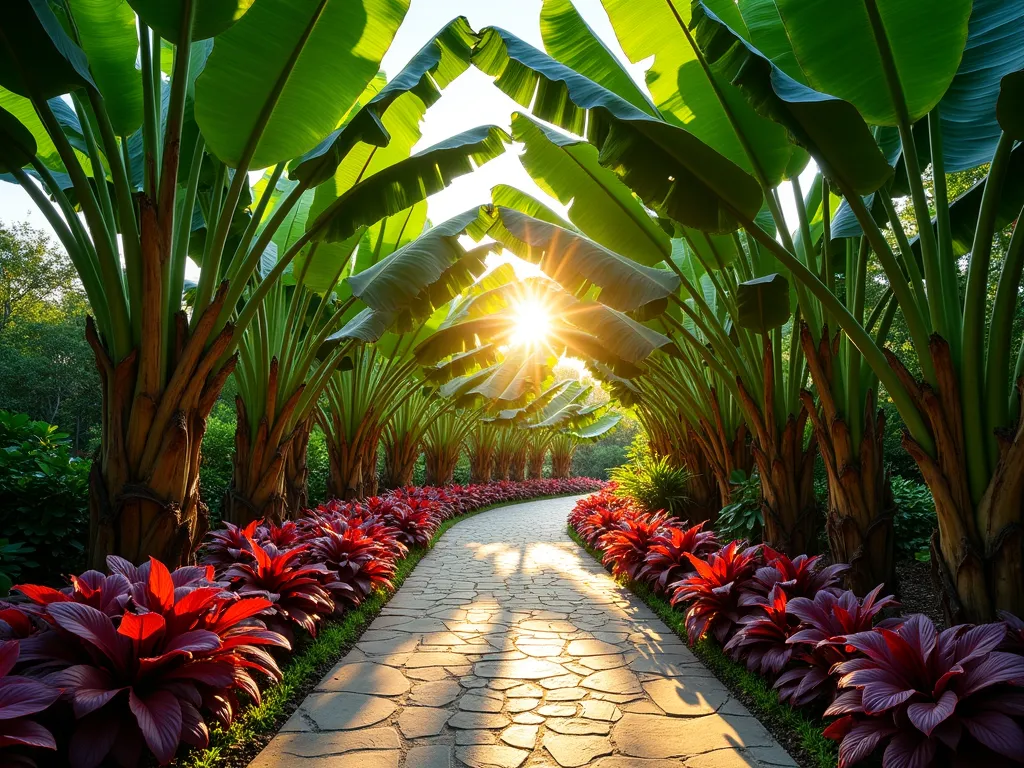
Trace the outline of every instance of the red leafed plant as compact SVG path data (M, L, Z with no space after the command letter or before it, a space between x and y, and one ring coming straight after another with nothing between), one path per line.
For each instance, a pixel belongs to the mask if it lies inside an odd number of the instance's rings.
M861 600L851 591L845 591L837 595L830 591L821 591L811 599L799 597L788 600L786 611L799 622L799 629L786 641L793 647L792 668L782 673L774 685L781 700L796 706L803 706L821 698L835 698L836 678L830 673L833 667L858 655L856 650L842 642L834 641L838 637L871 630L877 616L884 608L899 606L892 595L878 599L883 585L879 585ZM902 619L890 619L879 625L891 628L899 625Z
M1001 649L1024 655L1024 620L1006 611L999 611L998 616L1006 626L1007 634L1006 639Z
M395 563L381 544L381 540L369 535L359 526L337 526L337 529L324 527L322 535L311 543L310 557L326 565L328 572L324 584L337 604L357 605L370 594L375 587L389 584L395 570ZM385 541L395 543L389 536Z
M224 575L233 590L243 595L265 596L274 606L267 623L277 630L286 630L289 624L297 625L314 637L320 620L334 612L334 603L322 585L328 576L328 568L322 563L302 563L309 544L281 552L272 544L261 545L249 538L247 551L253 556L250 562L236 562L226 570Z
M841 577L850 567L845 564L836 564L825 567L819 567L821 556L799 555L793 558L762 544L762 553L765 563L763 567L758 568L748 586L750 592L744 598L744 604L751 604L762 601L776 584L783 588L789 598L801 597L812 598L822 590L840 591Z
M764 676L774 677L782 672L791 659L793 648L787 641L797 628L799 621L787 613L787 596L785 590L777 585L771 589L766 600L754 606L750 615L740 617L738 630L723 648L738 660L745 659L747 668Z
M1024 753L1024 657L995 649L1005 640L1005 626L1000 623L977 626L959 625L938 633L929 618L914 614L895 630L880 628L836 638L864 655L844 662L836 667L841 692L825 714L841 716L824 731L831 738L840 739L840 768L860 763L884 743L883 768L922 768L955 760L962 765L998 764L1000 755L1018 762Z
M256 530L260 521L255 519L245 527L237 526L225 521L224 528L211 531L207 534L200 560L203 564L211 565L218 569L227 568L240 560L248 558L248 540L256 536Z
M668 586L674 592L670 602L674 606L690 602L686 612L686 623L688 638L692 644L706 633L710 633L723 645L745 611L741 606L740 597L755 569L759 547L746 547L746 542L733 541L718 551L707 556L706 560L690 553L685 554L697 572Z
M19 643L15 640L0 642L0 764L11 767L17 764L32 765L31 761L22 752L22 748L56 749L56 743L50 731L28 717L49 708L61 696L61 691L38 680L10 674L19 657Z
M181 741L202 748L209 742L204 710L227 726L237 710L236 689L259 701L259 689L252 675L253 671L278 680L281 672L263 646L290 647L285 637L267 630L255 617L271 608L271 603L263 597L240 599L215 586L191 589L177 597L171 572L159 562L151 559L145 587L148 610L112 617L87 604L76 602L53 602L46 606L46 616L55 628L22 641L22 651L34 650L29 659L30 672L57 664L61 667L45 677L45 682L63 689L76 718L67 754L72 768L93 768L108 759L123 766L137 766L146 747L162 764L171 761ZM73 650L48 661L44 655L59 643ZM68 664L64 659L77 655L78 661Z
M279 550L289 549L302 543L303 533L294 521L284 521L281 525L266 524L259 526L256 530L255 540L262 544L272 544Z
M384 516L385 522L397 530L397 539L407 547L426 547L437 528L438 522L431 509L426 506L419 506L415 509L404 503L399 503L392 506Z
M681 528L671 525L663 526L652 540L643 566L638 573L638 578L649 583L658 593L666 593L669 584L680 580L695 570L685 553L702 557L719 549L721 545L713 531L703 531L704 521L691 527Z
M612 567L613 574L617 576L625 575L632 579L636 578L658 534L665 528L670 516L662 511L650 513L639 513L632 516L624 515L617 527L610 530L599 538L598 545L604 552L603 563Z

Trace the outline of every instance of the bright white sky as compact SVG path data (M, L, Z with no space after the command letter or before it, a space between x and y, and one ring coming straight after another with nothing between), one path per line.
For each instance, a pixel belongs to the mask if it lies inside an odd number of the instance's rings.
M382 68L390 76L398 72L432 35L454 17L464 15L475 30L490 26L502 27L539 48L543 48L539 24L541 0L515 0L503 3L486 3L479 0L412 0L409 12L382 64ZM491 85L490 78L471 67L465 74L447 88L441 100L429 110L423 128L423 137L416 150L428 147L454 134L482 124L495 124L509 129L510 115L521 107ZM429 217L435 224L489 200L491 188L500 183L511 184L544 200L545 195L533 182L517 160L518 150L513 147L509 152L484 166L475 173L456 179L452 185L429 199ZM643 84L645 65L631 65L618 43L599 0L574 0L574 4L590 26L619 58L638 83ZM26 220L36 227L52 232L44 217L34 207L27 195L16 185L0 182L0 221L10 222ZM786 218L792 221L795 214L788 189L782 189L782 200ZM551 207L564 213L565 208L549 198Z

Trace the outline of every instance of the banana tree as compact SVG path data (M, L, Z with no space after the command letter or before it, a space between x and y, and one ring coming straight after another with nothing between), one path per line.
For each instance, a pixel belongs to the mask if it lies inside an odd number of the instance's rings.
M933 560L950 620L986 621L999 609L1024 610L1024 587L1021 580L1024 537L1020 534L1024 505L1019 484L1019 412L1012 384L1021 371L1010 356L1014 297L1020 288L1021 237L1008 237L1002 271L993 271L993 248L1024 202L1019 184L1014 182L1015 142L1021 135L1019 73L1024 64L1014 41L1024 23L1022 10L1011 3L945 3L939 17L931 7L879 26L878 17L870 14L845 26L843 44L809 53L808 17L787 7L771 28L785 32L794 52L788 68L784 62L776 67L737 30L704 7L694 23L699 42L713 55L714 65L752 99L764 105L809 151L843 200L835 226L846 213L860 242L848 244L847 284L853 284L854 299L844 302L784 244L768 244L843 330L857 353L853 366L837 388L834 384L831 408L854 421L871 389L863 385L862 366L867 365L893 399L907 427L904 445L914 457L936 501L938 534L933 538ZM905 317L920 362L920 380L884 345L885 307L864 308L864 279L859 273L870 252L885 274L894 302ZM984 179L959 198L950 197L947 173L990 163ZM891 51L935 48L941 39L943 53L926 66L917 58L894 60ZM917 237L897 215L895 200L908 195ZM853 82L848 67L855 56L869 62L868 75ZM968 253L966 284L962 286L955 260ZM838 145L832 139L840 130L861 140ZM834 392L847 393L842 412ZM932 163L930 186L922 166ZM793 93L801 91L800 106L793 107ZM888 237L872 211L877 207ZM870 531L864 531L861 548L866 548ZM1003 34L992 36L989 32L997 24ZM849 449L840 441L837 456Z
M420 391L405 400L388 421L382 434L384 461L383 487L390 489L412 486L416 463L425 443L426 435L434 424L452 410L453 404L433 392ZM454 472L454 462L450 466ZM428 481L428 485L436 484Z
M340 325L358 315L359 303L347 281L416 239L426 221L426 201L417 197L415 185L424 174L439 174L442 186L461 171L467 158L483 163L499 145L486 149L494 133L471 132L410 156L421 135L419 125L430 105L440 98L442 88L467 69L475 37L464 18L458 18L441 29L388 84L375 77L361 97L359 103L333 137L299 163L295 174L302 175L314 158L334 151L338 161L333 172L320 185L301 194L265 252L259 276L275 266L275 253L286 253L318 215L341 198L380 193L384 184L408 185L406 201L415 204L369 227L363 225L341 243L311 242L298 253L296 267L267 294L256 320L243 337L237 374L240 383L234 476L225 507L228 519L238 524L260 516L278 520L297 513L304 501L305 451L316 405L335 368L354 344L377 341L363 334L332 336ZM300 181L283 179L277 171L267 173L257 188L269 201L261 211L264 223L279 215L279 204L293 192ZM368 143L359 139L366 125L379 125L389 141Z
M451 485L455 471L466 441L476 422L469 413L452 409L446 411L429 424L423 436L423 446L426 474L425 481L426 485L435 486Z
M370 83L408 8L408 0L281 0L153 3L147 0L49 3L15 0L0 19L0 169L21 184L53 226L79 272L95 315L87 327L104 388L103 431L91 483L90 563L99 568L111 552L138 562L153 554L173 566L186 560L206 527L206 510L198 495L198 466L206 417L235 364L235 352L266 298L301 250L313 242L343 242L361 226L409 207L412 193L420 197L444 186L438 171L379 186L374 194L343 194L316 216L261 281L252 280L271 243L307 191L330 179L355 142L387 144L388 136L371 109L350 129L338 129ZM263 167L298 181L265 223L262 200L250 208L248 172ZM186 260L191 258L201 269L190 317L181 308Z
M997 16L1012 30L1020 10L1001 4L976 4L957 2L909 8L887 18L881 4L824 12L819 4L779 2L780 16L744 17L740 6L722 3L699 4L694 18L677 10L676 28L699 43L699 67L715 78L726 101L744 95L808 151L850 209L881 266L908 325L922 368L922 383L915 380L831 291L809 249L789 242L779 226L781 243L756 224L760 173L715 181L709 172L721 153L693 152L690 167L699 172L698 184L669 170L669 175L687 189L710 190L715 200L681 205L665 193L667 178L650 159L664 157L664 146L656 142L627 158L622 151L602 157L646 203L663 216L714 234L739 226L795 279L803 317L820 339L813 294L826 316L842 329L892 399L908 429L907 443L936 497L939 520L933 551L951 619L990 620L997 608L1020 612L1024 605L1019 487L1010 481L1020 442L1015 436L1000 443L996 434L1015 434L1019 416L1008 393L1014 369L1008 350L1010 298L1020 287L1015 248L1008 246L1009 267L999 277L988 339L984 331L989 313L985 303L996 231L1021 211L1012 174L1013 144L1020 132L1017 47L1002 36L982 33ZM895 247L885 237L861 195L877 194L894 174L881 147L895 132L902 146L894 182L881 193L883 214L905 178L920 236L913 242L902 226L890 221ZM582 126L581 111L596 112L593 93L573 92L571 78L547 79L538 104L559 106L555 122ZM969 198L948 199L946 174L958 157L969 163L986 153L992 162L984 183ZM967 288L961 295L954 270L955 232L969 244ZM921 157L932 160L936 216L930 220ZM599 148L608 146L608 120L587 121L588 135ZM913 124L926 118L930 142L919 150ZM699 220L710 210L723 215L717 223ZM965 48L973 24L976 35L966 57Z

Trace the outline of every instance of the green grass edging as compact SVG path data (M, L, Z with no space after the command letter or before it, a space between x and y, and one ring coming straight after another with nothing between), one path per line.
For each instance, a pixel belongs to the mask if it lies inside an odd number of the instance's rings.
M582 495L577 493L542 496L493 504L444 521L438 528L427 546L411 549L406 557L398 561L391 588L378 588L359 606L338 619L326 621L320 628L317 637L309 641L282 666L282 681L263 690L261 704L245 708L227 730L211 726L209 746L202 750L191 750L174 763L182 768L215 768L231 757L227 752L242 752L268 734L275 732L298 705L298 694L318 679L353 646L363 632L376 617L420 561L436 544L439 539L455 524L490 510L523 503Z
M777 693L767 681L728 657L717 643L705 636L695 645L689 645L690 649L732 692L742 695L744 703L762 722L796 735L799 746L808 762L818 768L834 768L838 763L837 744L823 735L824 723L779 700ZM647 585L619 577L618 582L628 589L657 614L660 619L678 636L687 642L684 614L672 608L668 600L658 595ZM602 554L587 544L571 526L566 526L570 538L598 562L602 563Z

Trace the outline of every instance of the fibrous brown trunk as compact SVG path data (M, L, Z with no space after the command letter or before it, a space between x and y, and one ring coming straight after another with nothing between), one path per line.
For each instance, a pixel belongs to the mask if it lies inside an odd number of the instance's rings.
M470 468L471 482L475 484L486 483L490 481L492 477L494 458L494 453L493 449L484 449L470 452Z
M510 479L511 466L513 458L511 452L506 450L499 450L495 452L492 473L492 479L503 481Z
M929 343L939 389L917 381L889 350L886 354L931 430L936 449L933 458L906 432L902 442L917 464L933 496L937 512L938 529L931 541L933 574L942 589L944 611L950 624L994 621L998 609L1024 617L1024 419L1012 429L997 434L999 457L989 484L979 502L973 502L969 488L959 382L946 340L934 334ZM1024 397L1024 380L1018 382L1018 397Z
M304 510L308 509L308 477L309 473L307 461L308 447L313 421L312 416L296 426L290 449L286 457L285 470L285 487L286 503L289 514L295 519L301 516Z
M378 466L378 450L382 428L378 427L372 430L369 443L365 447L362 459L362 486L357 498L361 499L377 495L379 489Z
M519 482L523 480L526 466L526 446L514 452L512 456L509 469L509 479L513 481Z
M305 387L300 385L276 415L271 412L272 420L266 415L260 418L255 436L251 432L249 416L241 396L236 396L236 425L232 483L226 492L223 508L224 518L235 525L244 526L253 520L264 519L277 525L295 514L288 506L286 488L286 465L297 430L285 431ZM266 398L266 408L276 408L278 380L278 362L276 356L271 360Z
M191 331L184 311L175 315L174 348L167 378L160 377L161 362L148 346L115 363L108 354L90 318L86 334L94 353L103 389L102 432L101 445L90 475L90 526L87 559L91 568L105 570L107 555L116 554L138 564L154 556L172 568L188 562L208 527L208 509L199 497L199 475L201 444L209 414L225 382L235 366L236 357L220 361L229 348L234 329L229 324L215 339L209 339L226 295L226 282ZM142 210L144 258L148 275L143 276L143 289L160 279L149 274L148 270L160 268L160 253L151 253L155 212L143 199ZM143 312L143 339L163 337L158 306L152 312Z
M687 470L687 498L685 506L687 522L692 525L702 522L710 523L714 521L724 504L715 481L715 476L703 451L699 447L692 429L691 434L687 440L679 440L673 453L673 461Z
M571 467L574 451L564 453L552 451L552 477L559 479L569 478L571 474Z
M461 452L461 446L443 448L438 450L433 449L429 445L425 447L426 485L431 486L444 486L452 484L454 474Z
M691 428L688 432L690 440L697 443L717 486L720 508L730 503L732 492L732 478L735 471L740 470L749 476L755 463L746 425L740 424L733 434L729 435L722 415L717 393L712 387L710 404L714 421L701 417L698 428Z
M527 476L531 479L538 479L542 478L544 461L547 451L546 447L541 450L537 450L530 448L528 452L527 465Z
M790 415L781 430L777 427L774 399L774 360L770 344L766 337L763 362L764 398L760 408L749 393L741 380L737 379L740 398L749 423L755 428L752 449L760 480L765 542L788 555L812 554L817 551L821 518L814 493L813 470L817 449L814 435L804 447L804 435L808 414L802 406L797 416Z
M414 472L417 459L419 455L419 441L414 439L409 435L402 435L394 439L385 439L384 444L385 469L384 476L384 487L388 489L403 488L413 484Z
M883 446L885 420L883 411L877 410L873 391L868 398L863 419L864 433L857 446L833 396L834 359L839 350L839 334L830 340L827 326L823 331L820 343L816 346L805 324L801 334L802 345L818 395L818 405L809 391L801 392L801 398L812 423L826 471L829 488L826 525L831 556L835 562L848 563L851 567L846 576L847 585L861 597L881 583L891 592L895 585L895 537L893 525L894 505L889 477L884 464Z

